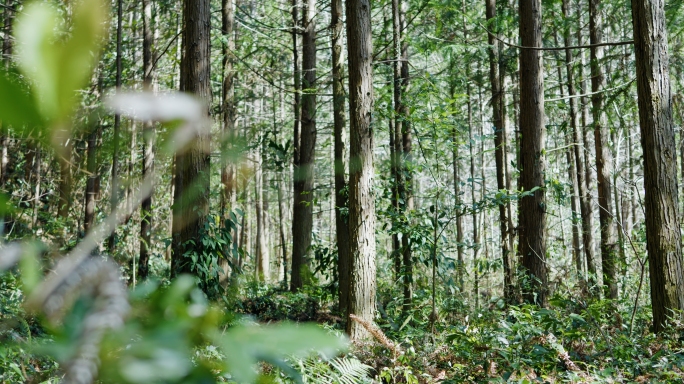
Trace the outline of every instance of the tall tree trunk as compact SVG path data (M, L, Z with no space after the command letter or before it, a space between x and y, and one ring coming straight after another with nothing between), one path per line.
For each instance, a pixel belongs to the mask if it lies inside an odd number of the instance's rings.
M663 0L632 0L632 12L636 59L638 102L644 162L644 172L646 231L654 331L659 332L665 329L668 316L672 315L672 311L684 311L684 269L682 257L680 224L678 218L678 192L676 170L677 164L668 63L668 48Z
M113 147L111 179L110 214L114 214L118 205L120 196L119 175L119 159L120 129L121 121L120 114L116 113L115 116L113 136ZM117 0L117 17L116 40L116 85L117 91L121 89L122 79L122 38L123 0ZM115 254L117 241L116 230L113 230L108 239L108 251L111 255Z
M258 281L269 282L270 272L270 261L268 249L266 242L266 222L265 224L266 215L264 203L264 180L263 165L264 161L263 150L263 144L256 155L257 158L255 176L255 190L256 224L256 277Z
M154 66L154 59L153 50L154 38L152 24L152 2L155 0L142 0L143 36L143 87L145 91L153 92ZM149 276L149 261L151 244L152 224L152 195L151 195L142 200L140 216L141 217L140 232L140 249L137 274L140 281L144 281ZM153 174L154 170L154 155L155 133L153 122L145 122L143 126L143 147L142 174L143 180Z
M98 126L89 134L87 139L86 162L87 177L85 195L84 233L89 233L94 224L97 189L96 189L98 181L99 175L97 171L97 155L96 151L98 146L99 132L100 130ZM35 156L33 161L36 161Z
M236 120L236 110L235 87L236 74L234 67L237 33L235 25L235 0L222 0L222 32L223 37L222 52L222 73L223 77L222 92L222 101L223 135L221 143L223 161L221 167L221 186L220 211L222 219L222 227L231 218L231 214L236 202L236 171L235 160L238 150L235 145L237 137ZM223 272L221 281L226 282L230 272L230 259L234 263L231 250L224 249L224 258L220 259L219 264ZM237 241L237 231L231 231L232 243L231 248Z
M222 148L225 153L223 154L227 159L221 170L222 189L221 200L221 208L222 216L225 221L229 216L229 211L235 202L235 168L232 160L236 154L232 152L236 150L233 145L237 136L235 124L236 120L235 80L236 76L234 69L234 62L236 45L235 36L235 25L234 21L235 13L235 7L234 0L222 0L222 33L224 40L222 47L222 67L223 77L222 92L223 142L224 144Z
M14 0L7 0L4 9L4 37L2 47L2 55L0 55L0 61L4 62L5 69L9 71L11 64L11 59L13 47L12 32L12 28L16 5ZM7 169L9 162L8 144L9 144L8 136L5 131L0 134L0 187L5 188L7 173ZM2 123L0 120L0 128L2 128Z
M293 65L294 97L293 110L294 114L293 141L293 164L295 171L299 163L301 142L301 74L299 64L299 54L298 37L300 33L299 7L300 7L298 0L292 0L292 19L293 25L291 34L293 45ZM293 288L292 278L295 269L294 252L294 223L292 228L293 240L293 247L291 275L291 288ZM297 195L296 185L297 181L297 175L293 173L293 183L294 195ZM293 205L293 223L295 214Z
M530 193L534 187L538 189L531 194L521 198L519 218L519 245L518 250L522 258L522 265L528 281L524 282L523 292L525 301L546 307L548 294L545 239L546 213L544 186L545 158L544 152L545 126L542 53L538 50L521 49L520 56L520 130L522 139L520 148L521 166L520 178L522 190ZM541 21L542 17L541 0L519 0L521 46L530 47L542 47Z
M209 139L205 130L201 130L185 151L177 153L176 157L174 201L174 216L172 236L173 253L171 271L173 278L181 273L192 273L191 261L187 254L193 252L202 253L202 246L199 240L209 207L209 167L210 163L209 150ZM210 76L210 0L184 0L183 15L185 27L183 33L183 59L181 65L181 91L194 94L208 105L211 97ZM190 244L189 240L194 240L194 245Z
M507 139L505 121L504 93L502 87L500 70L505 67L499 65L500 51L495 36L489 34L488 41L490 48L489 52L490 70L490 80L492 96L492 121L495 132L494 138L496 169L497 189L501 191L507 188L505 184L507 159L506 146ZM511 302L513 297L513 271L510 258L508 218L507 213L508 203L499 205L499 223L502 261L504 276L504 297L507 302ZM496 0L486 0L486 17L488 22L496 21ZM492 24L488 27L492 29Z
M576 100L573 96L576 94L574 81L573 64L574 59L572 50L566 48L565 53L565 58L568 96L569 95L570 122L572 133L572 154L574 155L575 175L572 182L576 185L579 196L579 204L581 219L581 233L584 259L593 266L594 255L593 248L592 215L585 176L584 163L581 154L584 147L581 144L581 139L578 124L578 118ZM567 21L570 11L570 7L569 0L563 0L562 7L563 16ZM568 26L564 30L564 42L565 46L571 46L570 35L570 30ZM583 264L580 260L577 266L579 278L583 280L582 269Z
M604 102L603 95L600 91L605 87L605 78L601 61L603 60L603 47L594 45L591 49L591 61L592 111L597 170L599 216L601 231L601 253L604 294L606 298L617 299L616 262L617 244L615 224L613 214L612 174L613 170L613 159L609 144L609 130L605 123ZM602 33L601 0L590 0L590 44L600 44L602 40Z
M376 307L375 299L376 293L375 206L373 190L373 178L374 174L373 151L374 146L372 125L373 95L371 12L371 4L369 0L347 0L346 4L349 81L350 141L349 218L351 263L350 268L350 289L348 313L367 321L373 321ZM366 338L370 335L361 324L347 319L346 331L353 340Z
M298 0L292 0L292 20L293 24L291 33L292 37L293 61L293 83L294 97L293 110L294 114L293 135L293 164L297 164L299 161L300 150L301 120L301 76L299 60L299 56L298 35L299 37L301 27L299 17L299 9L300 5Z
M348 208L347 183L346 179L347 159L346 149L348 144L345 133L346 124L345 111L345 92L343 80L343 29L344 25L342 21L343 11L343 0L331 0L332 69L333 83L334 152L335 214L336 236L338 255L339 303L339 309L342 314L347 310L349 303L349 293L350 283L349 279L350 251L348 219L344 212Z
M310 279L310 266L309 249L311 245L313 221L313 201L314 167L316 136L316 27L314 17L316 12L315 5L315 0L307 0L303 21L304 31L302 45L303 54L302 67L304 75L302 85L302 105L300 146L294 165L294 196L292 230L293 238L291 288L294 292L298 290Z
M409 72L408 42L404 35L406 28L405 18L407 2L400 0L400 9L399 18L401 29L400 28L401 54L400 58L401 68L401 92L402 100L400 112L403 123L401 127L402 137L402 153L401 172L403 175L403 193L404 205L403 209L406 216L406 224L408 227L412 226L410 213L414 208L412 165L412 137L409 106L406 99L410 81ZM402 235L402 260L404 272L404 303L403 308L405 312L412 308L413 286L413 265L412 246L409 235L410 229Z
M459 289L459 293L464 294L464 274L465 270L464 259L464 246L463 223L462 217L465 210L461 195L461 177L460 173L461 169L460 162L459 148L461 144L459 140L458 128L455 124L451 130L452 160L453 186L457 211L456 215L457 257L457 284ZM449 94L452 100L456 99L456 86L454 78L455 74L456 61L452 52L449 60ZM453 111L457 109L454 100L452 107Z
M470 182L471 207L475 206L477 201L475 195L475 157L473 149L475 143L473 134L472 101L470 82L467 80L466 84L468 137L469 143L468 147L469 151L470 171L469 184ZM479 309L479 286L478 259L480 247L479 241L478 214L480 213L473 209L471 213L473 228L473 264L474 286L473 290L475 303L475 307ZM463 18L462 23L464 41L468 40L467 24L466 19L466 2L463 0L462 5ZM470 60L468 57L465 66L465 78L470 80Z
M581 111L580 118L580 122L578 135L581 134L581 139L582 157L578 164L578 170L581 162L584 169L584 178L586 195L584 193L586 214L587 215L583 215L583 229L585 237L583 238L585 251L587 274L587 283L590 296L595 298L599 296L598 286L598 280L593 231L593 224L594 216L592 198L592 168L589 161L590 155L590 145L588 123L588 109L589 105L586 97L581 97L579 107ZM578 76L579 80L580 94L587 94L586 80L584 75L585 57L584 52L580 50L579 55ZM583 13L582 0L578 0L577 7L577 15L580 27L583 24L582 12ZM576 34L578 46L583 44L582 33L583 29L579 27Z
M402 0L392 0L393 46L393 56L394 60L393 67L394 128L395 168L396 200L397 215L402 218L402 227L401 246L395 250L401 252L401 260L402 266L401 271L404 301L403 306L404 311L410 310L413 293L412 289L413 271L412 263L411 246L409 241L407 215L411 208L410 203L410 184L409 168L407 164L410 160L411 142L410 129L408 119L408 109L405 103L405 92L408 85L408 54L404 39L404 12L402 8L403 4Z

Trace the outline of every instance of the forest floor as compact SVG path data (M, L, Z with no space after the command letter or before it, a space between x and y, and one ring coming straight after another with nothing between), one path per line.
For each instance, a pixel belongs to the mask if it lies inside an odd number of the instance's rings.
M431 305L427 291L416 291L414 310L402 314L400 292L386 291L378 295L381 309L374 340L353 345L349 355L369 367L367 382L404 383L492 383L500 382L541 383L684 383L684 325L673 323L668 332L656 336L649 330L650 307L644 306L632 313L632 303L617 303L606 301L589 302L569 293L553 296L548 309L526 305L506 306L496 297L480 310L470 311L456 298L440 298L440 315L433 325L430 321ZM266 289L242 301L241 312L254 316L261 322L288 320L299 321L315 321L330 329L342 330L343 321L323 288L299 294Z
M416 290L411 311L402 311L401 292L382 284L377 294L379 314L375 324L366 324L373 335L373 340L353 344L345 353L329 361L318 355L310 357L295 356L260 364L259 383L504 383L684 383L684 324L672 323L667 332L656 336L649 329L651 316L649 306L640 306L633 312L633 302L588 301L572 292L556 293L547 309L528 305L506 305L496 297L477 310L468 307L466 301L454 296L438 295L436 305L438 317L431 316L432 304L429 290ZM336 307L333 287L311 286L296 294L271 286L247 283L233 295L213 304L194 292L191 284L182 292L180 284L172 283L159 292L145 288L131 292L132 317L121 335L114 334L110 351L101 356L101 382L122 383L183 383L232 382L234 378L215 369L227 360L203 335L219 330L223 334L247 317L261 324L316 323L330 335L343 335L344 322ZM78 333L77 323L83 319L83 305L78 302L66 316L61 330L48 326L39 318L25 313L21 304L23 300L16 274L0 277L0 383L39 382L56 383L61 375L59 360L69 352ZM205 364L204 374L211 372L209 381L184 373L175 380L135 380L115 370L126 370L125 354L144 360L148 375L168 374L156 364L169 365L169 361L155 363L147 354L154 349L183 351L197 368ZM169 317L169 313L191 313L203 305L205 309L202 316ZM276 349L283 348L282 341L266 339ZM221 312L236 320L216 320ZM241 346L224 344L240 355Z

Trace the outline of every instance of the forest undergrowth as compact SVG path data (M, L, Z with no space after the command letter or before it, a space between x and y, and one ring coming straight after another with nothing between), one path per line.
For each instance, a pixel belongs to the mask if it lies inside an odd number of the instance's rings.
M254 358L259 361L255 383L481 383L485 382L556 383L680 382L684 376L684 324L674 324L664 333L655 336L649 328L651 318L649 306L638 307L631 327L633 301L586 300L579 292L558 292L552 297L548 308L526 305L507 305L496 296L476 310L468 307L468 302L457 295L437 294L438 317L431 316L431 296L429 290L416 290L412 311L403 312L401 292L381 283L378 296L380 312L375 324L364 322L374 339L354 343L336 356L295 354L280 360L256 353ZM327 333L341 339L344 327L331 286L309 286L297 293L254 282L240 284L212 304L192 283L145 284L130 292L132 314L125 328L104 338L100 356L102 364L101 382L242 382L232 374L237 360L226 355L249 353L249 341L242 350L240 344L219 348L222 342L209 336L216 330L225 332L253 322L263 331L274 324L315 323ZM61 375L60 361L65 361L74 349L89 303L81 298L64 316L63 326L51 326L40 317L26 313L22 305L23 297L19 275L11 273L3 276L0 285L1 311L0 383L58 382ZM287 350L288 330L277 330L285 339L264 335L274 348Z

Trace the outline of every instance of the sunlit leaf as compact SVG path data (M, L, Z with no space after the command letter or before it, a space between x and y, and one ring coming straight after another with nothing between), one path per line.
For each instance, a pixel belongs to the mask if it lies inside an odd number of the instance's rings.
M215 341L223 350L226 356L227 368L237 381L245 383L253 382L256 375L254 364L260 360L266 359L271 360L286 356L295 356L299 357L306 356L314 350L327 356L331 357L339 350L346 347L347 341L330 334L314 325L298 325L285 323L285 324L259 326L253 325L237 326L231 329L223 335L219 334L214 336Z
M0 121L4 126L12 126L19 128L25 125L33 126L41 124L40 116L34 100L31 95L27 85L17 80L11 79L8 72L0 71Z
M99 50L107 30L107 3L101 0L82 0L73 2L70 32L66 32L67 28L62 21L56 9L47 2L30 2L18 17L16 24L17 61L22 72L28 76L32 82L35 98L44 119L54 122L62 122L73 112L77 98L77 91L86 85L91 77L93 69L99 57Z

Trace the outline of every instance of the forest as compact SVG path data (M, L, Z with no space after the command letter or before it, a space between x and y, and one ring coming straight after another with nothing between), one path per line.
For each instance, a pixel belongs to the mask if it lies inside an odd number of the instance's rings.
M5 383L568 383L680 383L684 381L684 259L682 253L684 167L684 3L680 0L182 0L0 0L0 382Z

